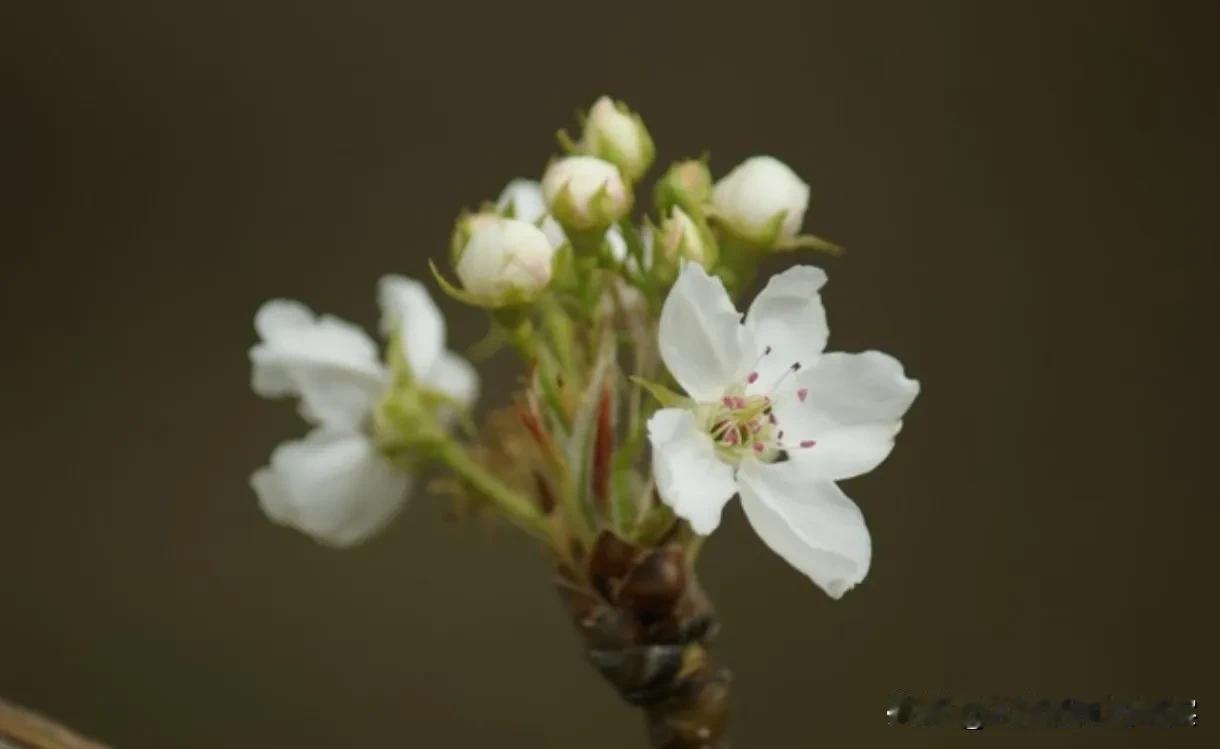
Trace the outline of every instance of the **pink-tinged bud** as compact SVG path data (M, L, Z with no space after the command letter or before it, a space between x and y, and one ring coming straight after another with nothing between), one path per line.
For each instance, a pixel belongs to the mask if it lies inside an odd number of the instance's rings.
M655 153L654 144L641 118L621 103L604 96L593 105L589 111L580 145L582 152L614 163L629 180L636 181L640 179L652 163Z
M761 442L754 442L753 447L754 451L761 454L765 448L764 444Z
M590 156L571 156L554 161L548 166L542 181L542 188L549 212L567 229L579 231L604 230L630 212L633 197L630 187L625 183L619 169L612 163Z

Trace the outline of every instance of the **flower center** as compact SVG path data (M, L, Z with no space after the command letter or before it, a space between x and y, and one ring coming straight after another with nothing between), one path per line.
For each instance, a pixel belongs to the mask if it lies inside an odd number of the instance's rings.
M722 456L735 464L751 452L761 459L771 461L778 457L778 440L779 430L773 411L770 397L763 395L744 395L744 387L735 387L732 392L724 396L719 404L713 405L709 419L709 432Z
M743 382L732 386L718 403L702 404L708 432L714 441L718 454L727 462L737 466L744 457L752 456L765 462L774 462L794 449L809 449L815 445L815 440L805 439L794 442L785 441L786 436L774 413L773 395L786 378L800 369L801 365L798 361L785 370L764 394L747 394L747 388L758 381L758 371L752 371ZM799 401L804 402L808 392L802 387L794 393ZM770 354L772 349L767 346L760 359Z

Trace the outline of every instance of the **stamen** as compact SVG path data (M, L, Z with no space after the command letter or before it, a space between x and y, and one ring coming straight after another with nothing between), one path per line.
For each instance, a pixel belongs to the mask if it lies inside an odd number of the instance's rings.
M758 380L759 376L757 369L759 365L766 356L770 355L772 348L768 344L764 349L761 355L756 360L751 372L748 375L746 379L747 384L753 384Z
M800 402L805 402L808 395L808 388L802 388L797 391L797 396Z
M803 449L807 449L811 448L816 444L816 440L804 440L800 442L800 447Z
M725 435L724 440L728 445L735 445L738 443L739 439L738 431L736 429L732 429Z
M753 448L755 452L760 454L764 451L765 447L763 443L757 441L753 444Z
M801 366L800 362L795 362L781 374L771 386L767 392L774 393L778 387L782 384L787 377L800 370Z

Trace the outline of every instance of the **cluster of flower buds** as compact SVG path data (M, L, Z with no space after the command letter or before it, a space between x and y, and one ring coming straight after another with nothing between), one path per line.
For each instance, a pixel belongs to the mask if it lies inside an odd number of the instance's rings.
M576 139L560 130L559 141L565 153L550 160L539 181L520 178L510 181L496 202L475 213L462 213L455 226L450 254L460 287L445 285L460 300L495 310L531 304L560 274L554 267L569 258L598 258L602 268L623 268L633 285L645 287L654 295L671 285L683 263L695 263L738 288L751 278L762 253L799 247L834 250L834 244L798 234L808 206L809 188L787 165L770 156L751 157L715 182L705 158L675 161L654 183L652 204L656 214L633 221L637 190L655 160L655 145L641 117L624 104L602 96L581 116L582 130ZM576 281L585 284L590 277L584 273Z

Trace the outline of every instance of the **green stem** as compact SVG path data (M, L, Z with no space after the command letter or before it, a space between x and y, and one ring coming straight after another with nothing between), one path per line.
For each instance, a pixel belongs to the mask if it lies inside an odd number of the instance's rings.
M537 376L547 404L567 430L568 425L566 412L556 379L561 372L561 365L555 355L537 333L531 320L527 316L519 319L504 318L500 320L512 344L527 362L533 362L538 369Z
M549 537L548 525L544 517L534 504L504 483L473 460L463 448L455 442L447 440L438 446L437 456L452 472L502 510L513 522L532 534L542 538Z

